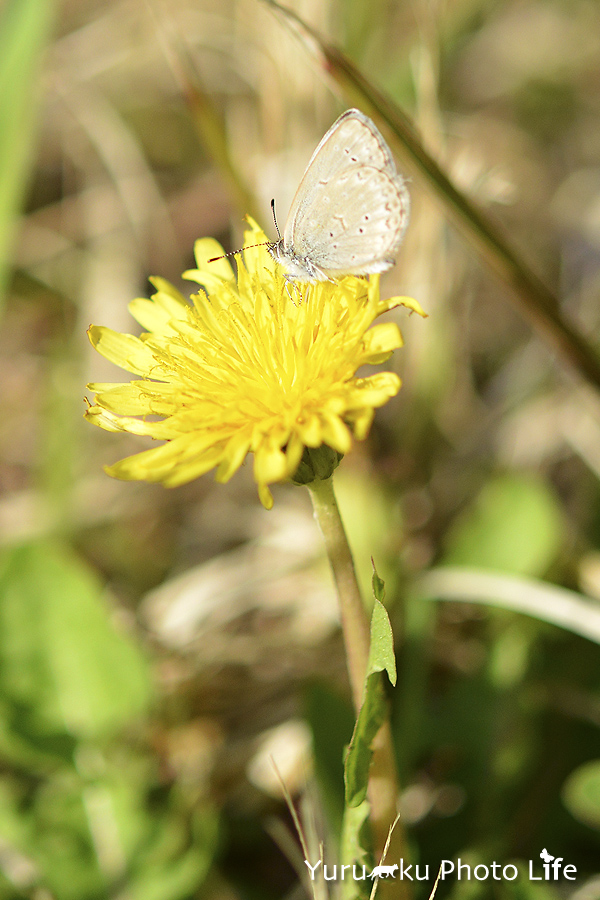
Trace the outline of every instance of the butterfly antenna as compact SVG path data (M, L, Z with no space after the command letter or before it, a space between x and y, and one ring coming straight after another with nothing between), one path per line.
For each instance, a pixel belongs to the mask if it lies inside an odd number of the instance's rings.
M275 210L275 200L274 197L271 201L271 207L275 226L279 239L280 241L281 239L281 235L277 222Z
M234 250L216 257L208 259L207 262L210 263L221 259L230 257L240 253L244 250L251 249L255 247L262 246L267 246L272 243L269 241L265 241L267 242L262 242L239 249Z

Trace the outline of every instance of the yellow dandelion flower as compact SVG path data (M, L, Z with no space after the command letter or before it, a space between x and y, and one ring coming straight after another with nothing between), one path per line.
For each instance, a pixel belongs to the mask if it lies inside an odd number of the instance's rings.
M351 448L352 440L366 437L375 410L398 392L401 380L391 371L356 378L359 366L382 363L403 342L397 325L390 322L369 327L380 314L400 304L422 313L416 302L405 298L379 299L379 278L364 279L348 276L335 283L321 282L301 287L302 296L287 285L282 271L264 247L246 248L267 238L254 222L246 235L243 262L238 260L237 282L228 260L207 261L223 252L216 240L200 239L194 249L198 268L183 274L202 286L189 302L163 278L151 279L157 291L150 299L136 299L129 306L132 315L147 331L138 338L97 325L88 329L92 345L106 358L140 378L124 384L97 383L88 385L96 396L85 417L108 431L124 431L165 441L163 445L141 452L106 468L108 474L121 479L160 482L169 487L184 484L216 467L216 479L222 483L230 479L250 452L254 457L254 476L263 505L269 509L274 502L268 485L293 477L306 449L326 445L343 455Z

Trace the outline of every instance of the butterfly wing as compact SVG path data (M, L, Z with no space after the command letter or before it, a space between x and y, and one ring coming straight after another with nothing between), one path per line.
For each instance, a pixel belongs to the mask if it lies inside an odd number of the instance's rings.
M325 135L313 154L294 198L284 230L282 254L296 261L306 260L329 276L340 274L366 274L385 270L392 265L408 220L409 198L402 178L397 174L392 156L382 136L370 120L357 110L349 110L339 118Z
M329 276L348 274L362 275L385 271L393 264L408 221L409 205L408 193L401 178L368 166L354 166L338 175L330 184L331 189L320 192L314 218L308 214L296 231L294 251L298 257L306 258Z

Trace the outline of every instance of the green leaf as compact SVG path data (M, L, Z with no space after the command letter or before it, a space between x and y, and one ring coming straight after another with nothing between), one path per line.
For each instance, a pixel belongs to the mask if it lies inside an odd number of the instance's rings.
M593 760L581 766L571 773L563 788L562 797L567 808L574 818L595 829L600 829L600 760Z
M370 803L366 800L354 807L346 806L344 814L340 845L340 857L342 865L357 866L357 874L362 874L362 866L366 865L368 874L372 870L374 863L374 856L370 845L371 837L369 822ZM358 880L349 877L343 879L340 883L340 900L356 900L369 897L372 884L368 879Z
M88 568L70 551L50 542L39 542L17 548L6 554L0 564L0 699L14 710L30 738L36 735L40 741L56 740L62 735L77 738L99 737L113 732L131 719L145 713L152 695L148 666L137 644L115 625L101 585Z
M393 646L393 634L386 610L379 600L375 599L371 623L371 643L364 690L363 700L345 762L346 805L355 807L362 803L366 796L369 770L372 756L371 744L386 716L386 700L380 673L386 671L392 684L396 684L396 670Z
M385 585L383 580L378 575L373 559L371 560L373 568L372 584L373 594L376 600L383 604L385 597Z
M391 684L395 686L397 678L392 629L386 609L380 601L376 599L373 608L371 624L371 638L367 677L377 672L387 672Z
M6 286L8 266L14 233L16 216L21 206L31 155L37 106L34 102L42 52L47 40L54 15L55 0L7 0L0 13L0 301L3 296Z
M455 522L450 529L443 561L444 565L465 565L533 576L543 575L556 557L562 538L562 522L560 508L548 486L536 476L524 474L499 476L486 484L475 500Z

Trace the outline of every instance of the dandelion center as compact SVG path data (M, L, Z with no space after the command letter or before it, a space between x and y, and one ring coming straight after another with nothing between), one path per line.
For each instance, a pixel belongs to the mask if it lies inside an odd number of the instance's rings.
M211 238L196 242L197 268L183 274L201 286L189 302L163 278L151 279L158 291L150 298L133 300L129 311L146 330L139 338L92 325L89 339L101 354L142 379L126 383L88 385L97 397L86 413L88 419L110 431L128 431L166 442L127 458L106 469L113 477L161 482L171 487L185 483L216 467L217 481L229 480L249 452L254 454L254 475L263 505L272 506L269 484L292 477L306 448L326 444L343 455L351 448L352 438L365 438L375 410L398 392L401 382L396 374L383 371L361 379L355 376L359 366L382 363L403 342L396 323L372 324L382 312L401 304L421 313L417 303L404 297L381 301L377 275L369 280L348 276L335 283L319 282L302 287L302 292L291 291L281 271L264 247L247 247L238 263L237 280L228 260L207 261L223 251ZM267 240L258 227L252 222L245 245Z

